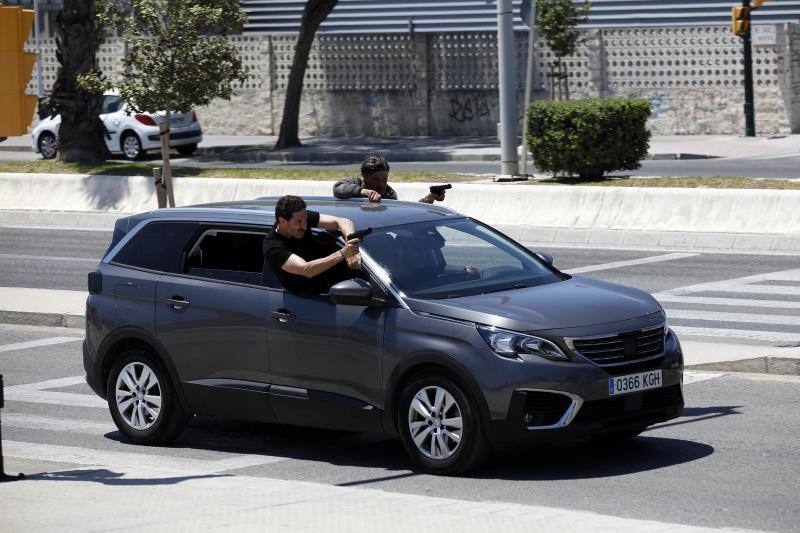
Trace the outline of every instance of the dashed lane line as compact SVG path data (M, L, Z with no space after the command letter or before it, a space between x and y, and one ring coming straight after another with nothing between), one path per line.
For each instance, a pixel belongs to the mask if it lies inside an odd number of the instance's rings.
M53 337L49 338L26 342L4 345L0 346L0 352L4 352L21 350L40 347L60 344L78 341L84 339L81 337Z
M667 261L677 260L700 255L699 253L672 253L638 259L585 266L567 270L564 271L569 274L580 274L638 265Z
M800 316L774 315L723 312L669 309L669 307L666 311L668 318L673 319L698 320L724 322L782 325L789 325L800 326Z

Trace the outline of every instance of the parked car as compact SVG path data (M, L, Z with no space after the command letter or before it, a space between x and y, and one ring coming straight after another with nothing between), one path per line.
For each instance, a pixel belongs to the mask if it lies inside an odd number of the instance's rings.
M136 113L124 102L116 92L111 91L104 94L100 117L106 129L106 146L111 153L121 153L126 159L133 160L140 159L149 150L160 148L159 126L165 119L165 112L154 114ZM187 156L196 152L198 143L202 141L202 130L194 111L186 113L173 112L171 118L170 145L182 155ZM32 132L32 145L34 151L41 154L44 159L54 158L58 150L58 135L61 119L60 114L53 117L42 119Z
M378 209L367 201L306 198L310 210L351 219L358 228L374 228L361 245L364 269L346 279L332 279L328 294L302 295L284 290L262 255L263 238L273 223L275 198L161 210L122 218L116 224L110 248L95 271L90 273L83 352L87 383L107 401L117 428L135 443L150 444L177 438L192 415L207 415L312 427L399 435L410 458L423 470L450 475L478 467L494 448L523 447L593 436L622 440L632 438L652 424L681 416L683 407L683 358L680 344L655 298L640 290L559 271L548 254L532 252L487 225L443 207L399 201L383 201ZM343 239L322 230L314 236L332 252L343 245Z

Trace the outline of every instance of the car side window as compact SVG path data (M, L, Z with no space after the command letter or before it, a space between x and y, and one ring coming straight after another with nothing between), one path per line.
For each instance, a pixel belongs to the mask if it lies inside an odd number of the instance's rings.
M198 228L198 224L191 222L165 222L150 222L137 232L125 246L111 259L112 263L158 271L172 273L180 273L184 252L188 243Z
M192 276L210 279L257 285L273 286L272 281L264 270L263 248L264 232L228 229L208 229L201 234L188 253L183 272Z
M122 104L122 99L118 96L105 96L103 99L102 105L100 113L105 114L113 113L117 111L121 108Z

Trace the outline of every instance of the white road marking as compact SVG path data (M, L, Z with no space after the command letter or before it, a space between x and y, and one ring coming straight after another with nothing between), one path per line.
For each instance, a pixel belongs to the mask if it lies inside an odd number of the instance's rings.
M683 381L684 385L692 384L718 378L725 376L728 373L720 372L714 372L692 371L685 371Z
M800 316L770 315L738 313L686 310L667 309L666 312L669 319L678 319L699 320L729 322L753 323L768 324L791 325L800 326Z
M778 342L790 344L800 344L800 333L788 333L767 331L712 328L693 327L683 326L672 326L671 324L670 328L680 335L688 335L727 338L743 339L772 342Z
M800 302L790 301L751 299L726 298L716 297L682 296L663 293L659 293L652 295L661 303L674 303L689 304L712 305L740 307L754 307L773 308L800 309Z
M53 337L44 339L0 346L0 352L4 352L20 350L45 346L54 345L83 340L83 337Z
M220 473L225 471L280 462L288 458L274 456L250 454L225 454L233 456L224 459L210 460L192 459L154 454L99 450L90 448L75 447L4 440L2 444L5 456L33 460L43 460L88 465L99 465L115 467L159 469L202 474Z
M579 274L637 265L681 259L701 255L698 253L672 253L649 257L632 260L614 262L603 264L591 265L563 271L570 274Z
M721 284L728 285L738 285L756 283L773 280L790 281L800 281L800 269L790 270L747 276L728 280L702 283L677 288L664 291L662 294L675 295L682 295L707 291L712 290L720 290L715 288Z
M101 408L107 408L107 402L94 394L70 393L46 390L48 389L64 387L85 383L85 376L72 376L39 382L5 387L5 400L13 401L82 407Z
M668 292L672 294L682 294L713 291L716 292L725 292L751 294L768 294L779 295L800 296L800 286L760 285L738 283L720 282L713 284L707 284L705 288L701 291L696 290L688 291L684 289L674 289Z
M51 256L21 255L15 254L0 254L0 260L4 259L15 260L32 260L48 262L83 262L97 265L100 261L99 259L73 257Z
M50 417L35 415L26 415L15 413L6 413L2 415L2 426L8 427L65 432L80 434L99 435L103 435L109 432L118 431L116 426L112 421L102 422L79 419Z

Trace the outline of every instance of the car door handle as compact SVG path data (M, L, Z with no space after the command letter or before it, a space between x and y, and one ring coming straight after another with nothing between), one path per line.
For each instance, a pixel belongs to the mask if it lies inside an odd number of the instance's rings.
M271 317L281 323L287 323L295 319L297 317L287 309L280 309L271 313Z
M169 298L166 298L162 301L166 304L177 310L186 308L190 305L189 301L180 296L174 296Z

